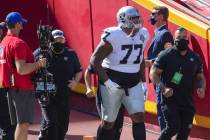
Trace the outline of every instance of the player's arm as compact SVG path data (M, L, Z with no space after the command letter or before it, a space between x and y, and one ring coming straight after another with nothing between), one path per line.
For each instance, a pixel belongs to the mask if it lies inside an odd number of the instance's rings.
M87 68L85 71L84 78L87 91L86 92L87 97L92 98L90 97L94 97L93 90L92 91L92 86L91 82L92 84L91 77L91 73L89 69Z
M145 60L143 59L142 63L140 65L140 77L142 82L146 82L145 69Z
M148 92L146 82L145 69L145 63L144 58L140 66L140 78L142 83L142 87L144 95L144 98L146 102L148 96Z
M110 43L106 41L106 42L102 39L97 47L93 53L91 57L90 62L93 67L94 71L98 74L99 79L103 82L107 81L108 79L108 77L105 71L102 67L101 65L103 60L111 53L113 49Z
M87 90L88 92L88 90L92 90L91 85L92 81L91 80L91 74L88 70L87 68L85 71L84 77L85 83Z

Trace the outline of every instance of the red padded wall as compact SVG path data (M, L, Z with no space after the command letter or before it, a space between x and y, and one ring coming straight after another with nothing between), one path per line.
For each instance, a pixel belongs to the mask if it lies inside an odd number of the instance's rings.
M100 40L100 37L103 30L105 28L113 26L116 26L117 24L116 14L120 7L128 5L127 4L127 0L114 0L114 3L113 0L106 0L102 1L98 0L91 0L92 2L92 15L93 27L94 47L96 47Z
M64 31L66 38L68 41L69 47L73 48L76 52L81 62L83 68L85 69L89 61L90 54L92 53L92 39L91 34L90 13L90 4L89 0L70 0L72 1L66 0L59 1L57 0L47 0L49 4L51 11L58 26L59 27Z

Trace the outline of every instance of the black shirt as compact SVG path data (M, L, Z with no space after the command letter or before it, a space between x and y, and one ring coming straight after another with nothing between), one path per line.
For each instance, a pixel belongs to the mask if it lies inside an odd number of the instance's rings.
M164 84L168 87L172 88L174 93L172 97L168 98L163 97L163 100L167 101L168 100L172 101L181 106L194 106L193 93L194 85L194 81L196 77L197 74L203 72L202 63L202 61L200 57L189 49L185 56L182 56L176 48L177 47L173 47L165 50L160 53L155 61L154 65L158 68L162 69L163 71L161 75L161 79ZM174 83L172 80L176 72L181 73L183 76L179 84Z
M69 48L65 48L64 52L60 54L55 54L50 48L46 55L49 65L47 68L48 71L53 74L54 81L56 86L58 90L58 92L61 91L65 91L69 89L67 85L68 85L69 82L68 81L72 79L75 75L76 73L82 71L82 69L78 58L76 54L73 50ZM34 53L35 58L37 58L40 53L40 49L37 49Z

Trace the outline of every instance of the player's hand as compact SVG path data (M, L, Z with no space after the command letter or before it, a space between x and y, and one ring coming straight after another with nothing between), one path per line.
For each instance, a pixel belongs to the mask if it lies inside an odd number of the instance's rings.
M78 82L73 79L71 80L69 80L69 82L68 86L71 90L75 88Z
M93 98L94 97L94 93L93 93L92 89L87 89L86 94L86 96L89 98Z
M205 97L205 89L203 88L198 88L197 91L198 97L202 99Z
M119 91L120 87L118 84L114 82L109 79L108 80L104 82L104 86L105 85L107 89L110 94L115 93L117 93Z
M173 97L173 89L171 88L166 87L163 92L163 95L167 98L171 97L172 95Z

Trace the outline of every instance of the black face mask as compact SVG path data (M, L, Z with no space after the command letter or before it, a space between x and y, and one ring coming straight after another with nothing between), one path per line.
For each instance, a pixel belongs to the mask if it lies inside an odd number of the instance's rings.
M155 25L157 21L155 18L155 16L150 16L149 21L152 25Z
M65 46L65 44L63 43L57 42L53 44L52 43L52 48L56 53L60 53L64 50Z
M176 40L175 43L176 48L180 51L184 51L188 49L189 40L183 39L178 39L180 40Z

